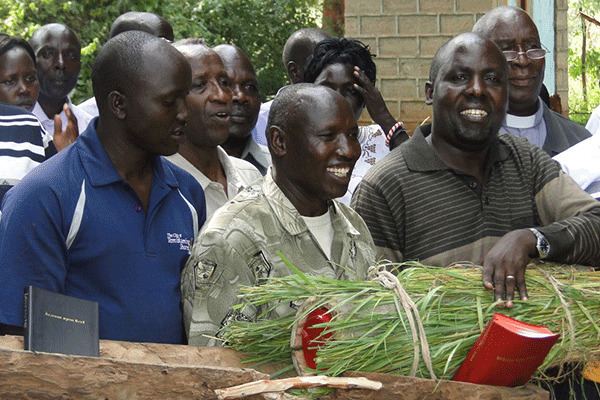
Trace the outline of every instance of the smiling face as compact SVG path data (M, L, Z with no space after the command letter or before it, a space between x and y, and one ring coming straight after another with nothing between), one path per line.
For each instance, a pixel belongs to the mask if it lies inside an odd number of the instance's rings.
M221 45L214 48L221 58L224 64L229 79L230 87L232 91L232 107L229 133L232 139L243 139L249 137L256 123L261 103L259 95L258 83L255 71L249 59L238 49L230 45Z
M130 141L137 147L153 155L170 155L176 153L187 118L187 112L185 100L191 86L191 75L190 66L183 56L168 44L160 42L147 44L144 50L142 68L138 71L135 84L129 85L133 88L126 96L125 122ZM156 77L156 71L160 71L160 77Z
M315 80L315 84L326 86L338 92L344 97L351 107L355 119L357 122L365 106L363 98L360 94L354 87L355 80L353 74L353 66L348 64L336 63L325 67Z
M66 97L71 90L75 87L80 70L81 65L80 56L80 43L76 36L65 26L58 24L50 24L41 28L35 33L30 42L35 52L37 60L38 78L40 83L41 95L51 99L62 99Z
M28 52L21 47L14 47L0 56L0 102L17 106L24 108L29 111L33 109L39 93L39 84L35 65Z
M438 137L457 148L466 149L479 149L485 147L495 138L505 116L507 104L507 81L506 62L503 55L492 42L478 37L473 34L464 34L450 43L440 56L446 60L439 70L433 86L428 87L427 94L433 98L433 130Z
M202 45L191 45L180 49L185 55L191 66L192 74L192 87L187 97L187 102L189 113L189 122L185 129L186 139L197 146L208 147L215 147L225 142L229 134L232 93L229 87L229 80L222 61L217 53Z
M485 30L481 33L487 38L491 40L503 51L511 50L512 51L525 52L530 49L537 49L542 48L538 32L533 20L522 10L502 7L491 16ZM538 98L544 78L545 59L532 60L523 54L514 61L509 62L509 113L522 116L532 115L538 110Z
M339 95L327 89L314 90L296 106L301 107L295 120L302 123L291 122L287 127L285 144L286 150L285 155L278 162L278 174L284 171L288 185L292 186L288 192L299 193L290 200L303 216L303 210L313 209L317 204L322 212L326 211L327 201L342 196L346 193L354 165L360 156L361 151L358 139L358 127L347 102Z

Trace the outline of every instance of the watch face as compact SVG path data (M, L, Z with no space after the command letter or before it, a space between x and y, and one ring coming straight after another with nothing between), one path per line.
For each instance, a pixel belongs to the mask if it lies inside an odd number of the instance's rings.
M548 256L550 250L550 246L548 242L544 237L540 235L537 241L537 245L538 251L540 258L544 258Z
M547 257L549 253L550 249L550 245L545 236L535 229L530 227L530 231L535 235L537 239L536 246L538 253L538 258L543 259Z

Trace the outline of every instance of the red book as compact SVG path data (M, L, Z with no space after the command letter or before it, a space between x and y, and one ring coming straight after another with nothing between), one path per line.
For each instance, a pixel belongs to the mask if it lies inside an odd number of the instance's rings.
M548 353L560 335L553 333L545 327L525 323L495 312L492 319L474 345L454 376L452 380L480 384L513 387L523 385L529 381L532 375L543 362Z

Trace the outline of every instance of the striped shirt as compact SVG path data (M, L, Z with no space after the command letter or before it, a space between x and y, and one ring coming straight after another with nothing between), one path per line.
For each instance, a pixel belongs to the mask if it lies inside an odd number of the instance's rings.
M45 132L36 117L20 108L3 104L0 104L0 202L6 192L34 168L46 159L44 141Z
M560 166L543 151L529 144L526 140L508 135L500 135L490 155L483 186L474 178L450 169L439 159L418 128L413 137L374 166L363 179L354 195L352 204L368 225L378 251L378 256L396 261L405 260L419 260L428 264L444 266L457 261L469 261L481 264L486 254L503 235L515 229L537 227L546 236L551 246L549 259L561 262L600 265L600 203L581 190L574 181L560 170Z

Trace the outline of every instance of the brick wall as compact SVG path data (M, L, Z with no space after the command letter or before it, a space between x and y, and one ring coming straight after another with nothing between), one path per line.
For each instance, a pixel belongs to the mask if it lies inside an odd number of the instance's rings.
M555 0L555 46L554 53L556 68L556 91L560 96L562 101L563 113L567 115L568 105L568 47L568 34L567 23L568 19L567 15L568 7L568 0Z
M447 40L458 33L470 31L477 18L493 7L506 4L507 0L345 0L345 36L359 39L370 46L378 68L378 85L390 110L398 119L402 119L411 130L430 115L431 109L424 104L424 85L427 80L430 62L436 50ZM567 66L566 56L568 47L566 23L567 0L556 0L556 39L557 89L566 107L568 86L566 70ZM361 119L364 123L370 121L366 111Z

